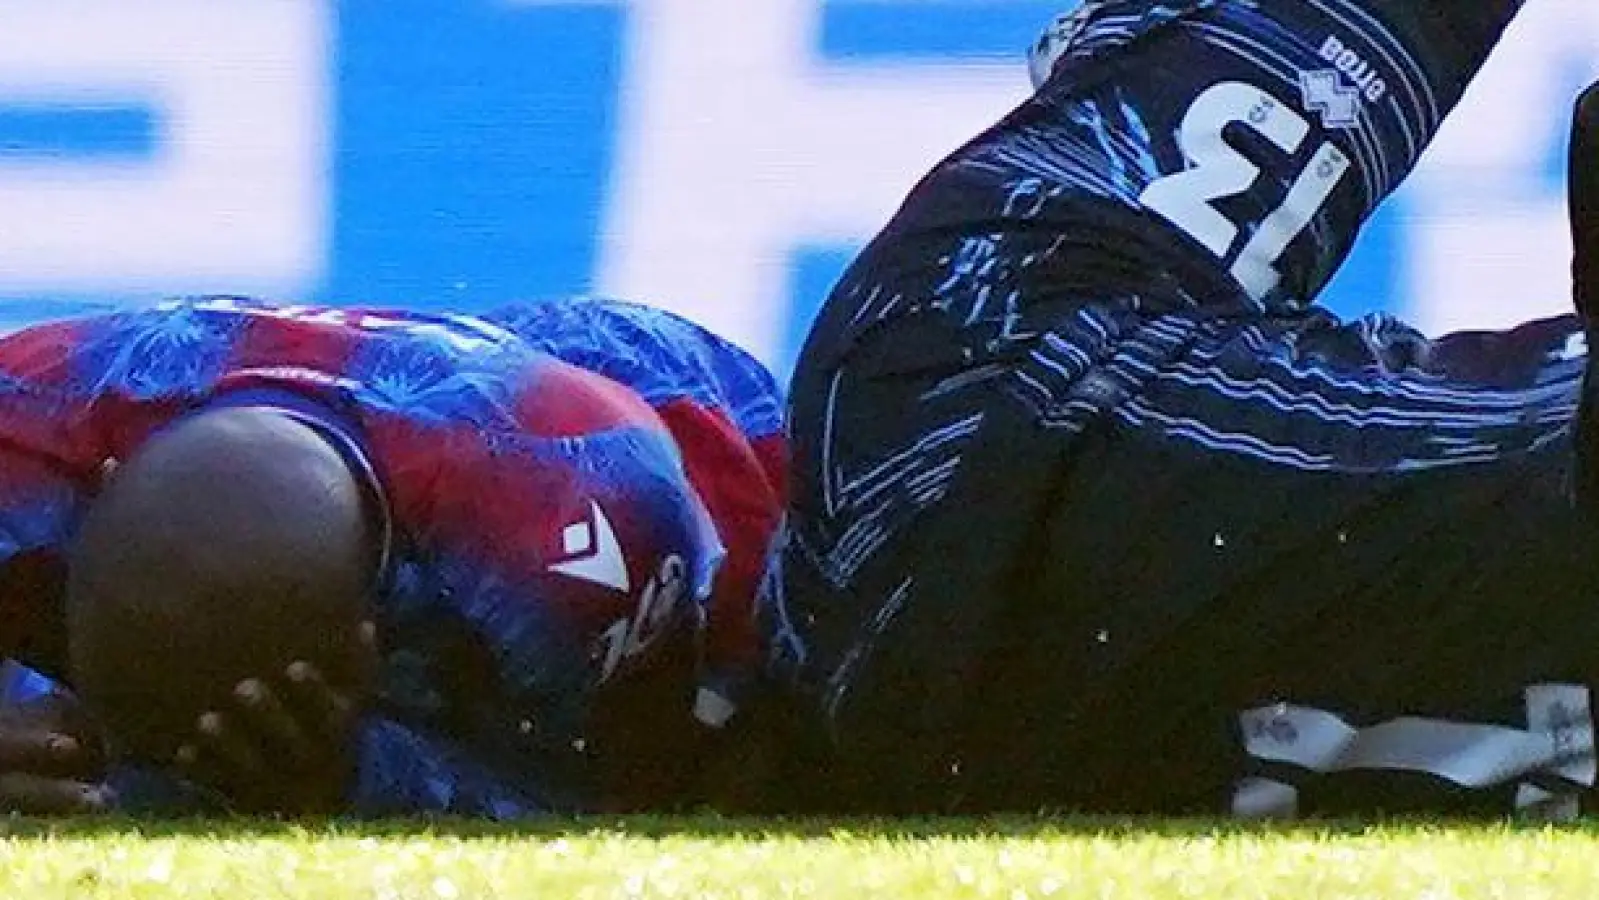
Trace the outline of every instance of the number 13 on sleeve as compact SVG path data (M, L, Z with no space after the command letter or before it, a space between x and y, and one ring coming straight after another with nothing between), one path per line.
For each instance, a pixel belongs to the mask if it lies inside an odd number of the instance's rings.
M1224 262L1247 224L1230 220L1213 203L1248 191L1262 172L1262 166L1228 143L1223 134L1231 124L1251 129L1287 154L1298 154L1310 134L1310 125L1305 118L1263 90L1238 81L1220 82L1201 93L1187 110L1177 134L1179 146L1190 164L1185 170L1154 180L1141 194L1140 202L1194 239ZM1258 223L1244 246L1233 259L1231 274L1256 301L1266 297L1282 279L1277 264L1288 247L1322 209L1352 163L1334 144L1323 142L1293 181L1282 203Z

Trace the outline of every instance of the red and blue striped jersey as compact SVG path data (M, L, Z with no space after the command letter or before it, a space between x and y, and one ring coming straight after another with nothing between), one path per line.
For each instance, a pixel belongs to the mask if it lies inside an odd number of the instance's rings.
M752 596L781 510L785 480L781 398L770 375L742 351L676 317L647 307L589 299L522 305L479 318L351 308L284 307L234 297L206 297L104 316L41 325L0 339L0 561L23 562L57 555L110 463L136 452L141 441L177 416L249 391L297 398L354 437L385 498L395 540L379 613L387 659L382 696L393 720L370 733L354 806L396 811L429 809L502 815L587 802L561 775L580 764L588 706L599 686L614 678L648 677L656 645L688 635L700 649L702 681L693 713L714 726L731 713L737 689L760 660L752 619ZM0 652L24 653L59 615L51 592L0 590Z

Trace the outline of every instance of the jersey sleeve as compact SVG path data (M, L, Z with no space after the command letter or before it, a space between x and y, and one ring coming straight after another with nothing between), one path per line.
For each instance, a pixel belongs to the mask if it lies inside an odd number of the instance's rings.
M1066 154L1105 180L1093 189L1163 221L1182 240L1186 279L1203 286L1205 272L1241 287L1248 300L1261 307L1302 306L1312 301L1347 256L1363 223L1411 172L1516 12L1520 0L1454 0L1426 5L1403 0L1328 0L1287 4L1192 0L1184 3L1108 2L1083 17L1036 103L1049 116L1093 126L1071 129L1109 149L1101 160Z
M853 340L882 321L932 307L956 319L1002 326L1039 304L1134 296L1149 306L1199 307L1225 314L1296 313L1311 305L1347 257L1365 221L1411 172L1521 4L1516 0L1245 2L1229 0L1102 0L1059 22L1033 56L1049 73L1034 96L935 168L840 284L821 330Z
M660 416L635 394L615 382L539 354L514 354L489 366L476 357L462 365L486 367L453 373L455 388L365 399L364 425L376 468L383 474L404 560L388 610L393 631L385 639L402 669L391 681L408 693L404 722L447 735L494 769L508 774L516 793L555 808L582 808L583 801L558 799L581 788L593 751L590 711L612 680L649 679L660 650L701 633L724 551L708 512L688 479L680 452ZM688 686L683 686L681 720L689 723Z
M544 351L625 386L651 405L676 441L688 479L712 518L727 555L707 606L704 648L704 678L695 713L704 723L718 727L732 714L762 655L755 625L754 597L786 499L788 455L784 427L783 395L771 373L746 352L722 338L670 312L640 304L592 297L507 306L488 317Z
M507 329L532 346L577 367L603 375L631 389L657 409L675 401L691 400L726 417L748 441L759 442L782 434L784 420L783 395L770 371L746 352L725 339L669 311L647 305L611 299L578 297L516 304L493 311L485 318Z

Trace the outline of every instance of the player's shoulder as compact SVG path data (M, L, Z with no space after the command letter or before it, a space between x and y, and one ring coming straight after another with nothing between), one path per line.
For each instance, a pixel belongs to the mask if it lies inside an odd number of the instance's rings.
M602 297L580 296L509 305L485 314L486 320L508 329L531 346L587 371L595 372L624 385L658 408L683 399L726 412L747 435L775 433L781 429L782 394L772 373L750 353L720 335L672 311L654 305Z
M514 399L517 422L531 435L544 438L574 438L625 429L665 432L665 426L653 407L640 395L625 385L603 374L580 367L536 350L527 371L528 375Z
M236 323L200 314L205 305L196 300L163 302L37 323L0 338L0 369L15 391L77 400L119 390L135 396L155 397L201 389L208 376L215 373L214 363L225 357L237 330Z
M444 379L459 387L513 378L531 352L509 331L473 317L378 307L294 304L228 294L173 298L86 317L43 323L0 338L0 373L32 391L79 398L116 394L140 401L205 396L240 378L312 383L322 386L368 385L383 395L382 385L397 388Z
M601 369L631 366L665 372L681 369L707 354L747 355L733 344L682 316L661 307L612 298L583 295L570 297L544 299L505 305L484 314L483 319L506 328L531 345L577 365Z
M65 390L73 380L71 363L86 341L91 320L75 318L32 325L0 337L0 379L6 387L6 393L14 395L45 390Z

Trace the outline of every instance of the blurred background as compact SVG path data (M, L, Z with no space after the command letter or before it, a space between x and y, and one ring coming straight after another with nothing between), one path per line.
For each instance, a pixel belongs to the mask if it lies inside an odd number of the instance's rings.
M0 328L183 292L262 293L279 299L471 310L505 300L590 291L648 300L680 311L737 340L785 374L811 315L853 251L879 227L925 168L1027 94L1023 48L1067 0L0 0ZM1564 225L1563 178L1570 99L1599 72L1599 1L1530 0L1526 13L1416 176L1375 221L1327 300L1340 313L1391 310L1430 331L1502 325L1566 308L1570 248Z

